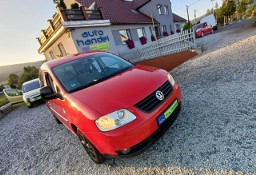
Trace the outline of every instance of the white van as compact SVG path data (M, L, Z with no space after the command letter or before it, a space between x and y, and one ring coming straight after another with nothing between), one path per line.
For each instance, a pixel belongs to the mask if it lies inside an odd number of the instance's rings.
M41 101L42 99L40 93L40 87L41 89L39 78L35 79L34 79L23 83L22 85L23 99L26 105L30 108L32 108L35 103Z
M212 26L213 30L217 30L218 29L217 22L214 15L212 14L209 15L201 19L200 22L201 23L207 22L207 24Z

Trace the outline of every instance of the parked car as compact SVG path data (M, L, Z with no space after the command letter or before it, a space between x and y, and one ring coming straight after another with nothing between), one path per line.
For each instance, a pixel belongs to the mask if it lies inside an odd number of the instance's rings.
M205 23L205 21L208 25L212 26L213 31L214 30L217 30L218 29L217 22L217 21L214 15L212 14L209 15L205 17L200 20L200 23Z
M179 113L181 105L181 92L178 84L169 73L162 69L134 64L112 54L104 52L91 52L78 54L70 57L55 60L44 63L40 69L40 79L44 86L41 89L41 96L46 100L46 104L57 121L62 123L77 136L92 160L97 163L103 163L106 158L117 157L126 157L133 156L140 153L162 135L174 121Z
M208 34L213 33L213 30L211 25L209 25L205 22L200 24L199 24L195 26L194 27L196 34L197 37L202 37Z
M22 85L23 99L26 105L30 108L31 108L35 105L33 104L40 102L42 99L40 93L40 83L39 78L35 79L34 79L23 83Z
M22 93L23 92L19 89L15 89L10 88L6 89L3 89L3 92L8 101L12 104L14 104L18 103L23 102Z

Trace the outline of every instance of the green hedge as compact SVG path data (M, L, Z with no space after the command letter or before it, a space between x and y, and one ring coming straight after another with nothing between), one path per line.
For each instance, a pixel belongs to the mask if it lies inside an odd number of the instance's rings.
M0 107L8 103L8 101L3 93L2 95L1 93L0 98Z

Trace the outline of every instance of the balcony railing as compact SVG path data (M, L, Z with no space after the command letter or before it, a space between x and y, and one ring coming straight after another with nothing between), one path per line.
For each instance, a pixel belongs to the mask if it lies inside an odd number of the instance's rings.
M59 29L60 28L63 21L71 21L98 20L103 20L101 9L95 10L87 10L82 6L81 5L80 9L62 9L61 7L57 7L58 14L57 12L55 16L54 16L52 20L48 20L49 24L48 28L44 30L42 30L43 35L41 37L37 38L39 42L41 47L56 33Z

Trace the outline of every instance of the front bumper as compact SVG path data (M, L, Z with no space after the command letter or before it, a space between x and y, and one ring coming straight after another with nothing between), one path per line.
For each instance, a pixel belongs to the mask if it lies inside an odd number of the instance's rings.
M142 153L148 148L162 136L174 122L180 112L181 108L181 103L180 103L172 114L157 130L151 135L147 138L141 142L135 145L130 148L131 149L129 153L128 154L124 154L120 151L117 151L118 155L112 155L104 154L103 156L107 158L122 157L132 157L138 155Z

